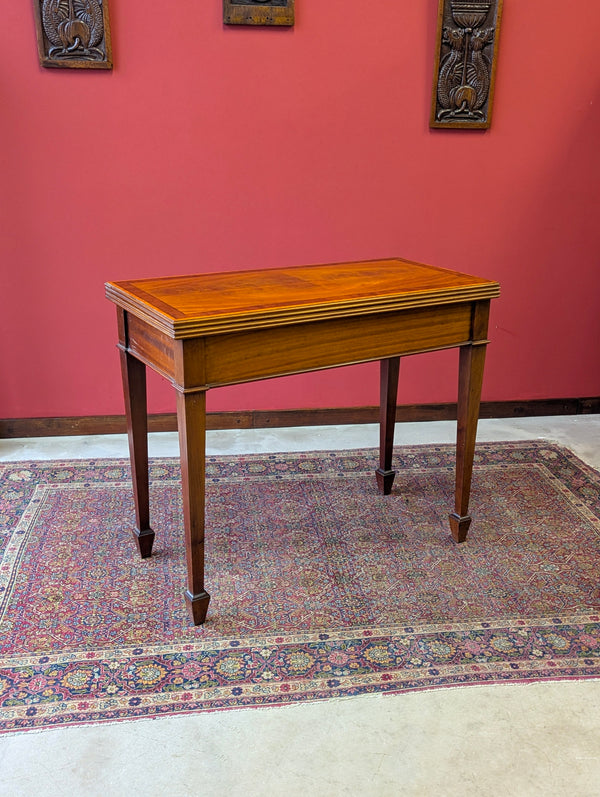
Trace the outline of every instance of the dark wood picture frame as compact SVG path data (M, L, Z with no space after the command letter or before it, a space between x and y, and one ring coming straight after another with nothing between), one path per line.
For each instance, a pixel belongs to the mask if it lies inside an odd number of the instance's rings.
M223 0L223 20L225 24L234 25L279 26L294 26L295 17L294 0Z
M108 5L108 0L33 0L39 59L42 67L86 69L113 69L112 47Z
M436 128L486 129L491 125L500 28L503 0L439 0L435 63L433 79L433 92L429 127Z

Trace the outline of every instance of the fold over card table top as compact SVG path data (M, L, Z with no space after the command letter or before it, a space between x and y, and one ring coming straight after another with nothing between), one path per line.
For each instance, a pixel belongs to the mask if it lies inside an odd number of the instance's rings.
M499 283L453 271L399 259L387 259L347 263L192 275L107 283L106 289L108 298L169 336L176 339L302 322L491 298L499 295Z
M457 543L465 540L471 520L468 510L473 458L486 346L490 300L500 294L497 282L397 258L349 263L193 275L106 283L106 296L117 305L119 340L136 512L135 542L142 557L150 557L155 534L150 525L149 502L146 389L146 365L168 378L176 390L188 585L184 594L193 623L205 622L210 597L204 586L204 476L207 389L221 386L375 360L380 360L380 449L376 480L379 491L388 495L393 485L392 452L400 356L455 347L459 348L457 459L454 511L450 515L450 529Z

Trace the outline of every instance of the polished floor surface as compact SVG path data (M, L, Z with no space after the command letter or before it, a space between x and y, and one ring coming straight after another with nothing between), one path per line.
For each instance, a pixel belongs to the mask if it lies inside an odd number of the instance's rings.
M249 709L0 736L0 796L5 797L54 796L150 797L268 795L335 797L339 795L417 796L442 795L600 797L600 680L588 681L452 688L400 695L374 695L268 709ZM209 432L208 451L215 454L336 449L378 445L376 425ZM479 440L549 439L567 446L591 466L600 469L600 416L588 416L480 421ZM125 436L0 440L0 461L128 456ZM398 424L396 444L454 442L455 423ZM177 455L176 434L150 435L151 456Z

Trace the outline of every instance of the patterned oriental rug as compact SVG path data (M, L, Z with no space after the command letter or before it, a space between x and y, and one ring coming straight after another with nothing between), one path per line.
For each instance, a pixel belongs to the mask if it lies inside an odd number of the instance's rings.
M158 534L151 560L139 560L130 533L134 513L128 462L120 460L18 463L1 464L0 523L3 543L0 570L0 730L7 731L357 695L472 684L600 677L600 476L565 449L542 443L480 444L477 449L471 505L474 519L467 542L457 546L450 537L447 519L453 496L454 446L416 446L396 449L397 480L391 496L378 496L374 476L376 451L360 451L209 458L207 468L207 586L212 598L205 626L191 626L183 600L185 573L178 461L151 461L152 524Z

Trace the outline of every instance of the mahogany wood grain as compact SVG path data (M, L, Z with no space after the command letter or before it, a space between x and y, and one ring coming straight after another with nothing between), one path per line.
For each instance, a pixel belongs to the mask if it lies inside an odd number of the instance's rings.
M180 446L182 487L187 573L187 588L185 592L185 600L194 625L204 623L211 596L204 590L204 537L205 515L205 467L206 395L204 391L189 393L177 391L177 408Z
M175 372L175 341L162 332L141 321L132 314L128 314L128 349L135 357L150 365L158 372L169 379L173 379Z
M473 310L473 343L460 348L459 367L456 479L455 484L455 511L449 515L452 535L456 542L463 542L466 538L471 522L468 512L478 417L486 351L486 343L482 340L487 333L490 301L477 303Z
M225 385L346 365L419 352L451 348L469 342L471 334L471 304L466 303L430 307L345 318L311 321L297 325L250 330L205 338L206 354L206 379L209 386ZM357 331L357 317L360 321Z
M134 498L136 518L136 524L133 535L142 559L150 557L155 535L150 525L148 472L147 413L146 382L146 366L139 360L127 351L125 342L127 338L127 319L122 310L118 307L119 344L125 407L126 411L131 468L134 487Z
M395 472L392 468L393 445L395 424L397 395L399 375L400 357L382 359L380 365L380 442L379 467L376 471L376 476L379 492L385 495L390 494L395 476Z
M214 273L106 283L107 296L125 309L174 338L193 337L339 317L350 317L399 309L403 310L423 306L435 306L498 296L499 290L497 282L396 258L384 260L235 272Z
M477 418L485 357L486 347L482 345L477 347L471 346L463 347L460 351L459 376L459 387L456 470L455 489L455 511L449 515L452 535L456 542L464 542L471 523L471 518L468 512L477 424Z
M381 360L380 461L376 474L379 488L386 494L393 488L392 449L400 356L455 347L460 347L455 511L449 518L454 539L463 541L471 518L467 515L490 301L500 293L497 282L408 261L392 259L386 260L106 283L106 296L119 307L120 343L139 537L149 536L146 423L145 364L169 378L177 393L177 418L179 431L188 583L184 596L194 625L205 621L210 599L204 583L206 390L214 387L374 360Z

